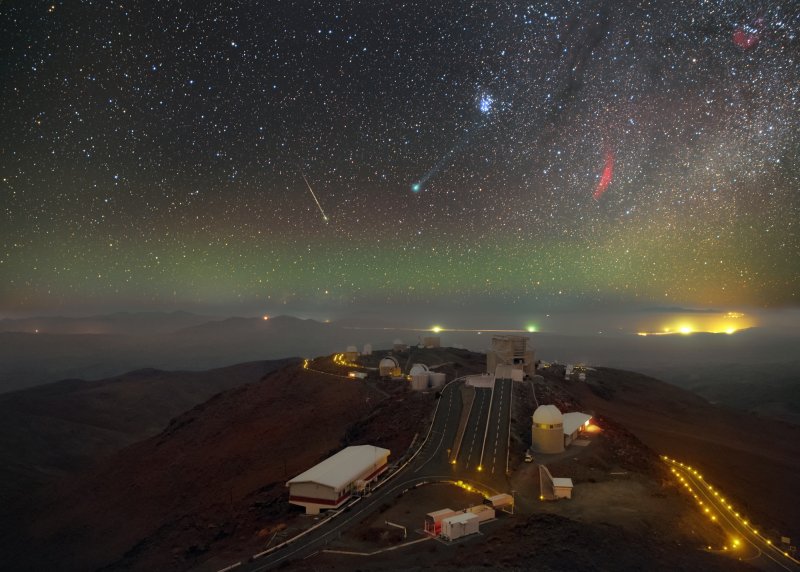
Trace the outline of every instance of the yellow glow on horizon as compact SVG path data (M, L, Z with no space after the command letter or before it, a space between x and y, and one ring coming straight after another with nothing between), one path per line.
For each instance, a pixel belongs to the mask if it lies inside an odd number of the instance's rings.
M443 329L439 326L435 326L431 328L431 331L435 333L440 333L442 330Z
M666 324L662 322L657 328L652 329L640 326L636 334L640 336L652 336L680 334L685 335L698 333L725 334L729 335L734 334L742 330L758 326L757 321L752 317L741 312L709 313L698 312L673 315Z

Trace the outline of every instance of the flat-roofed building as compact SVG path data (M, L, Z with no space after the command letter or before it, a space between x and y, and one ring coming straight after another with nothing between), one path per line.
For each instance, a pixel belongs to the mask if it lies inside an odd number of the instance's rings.
M553 492L556 499L564 498L571 499L571 495L573 487L573 483L571 478L552 477Z
M578 412L563 413L563 424L564 444L566 448L581 435L580 434L589 424L592 418L589 414Z
M334 509L340 507L355 492L361 491L373 480L386 470L390 450L370 445L360 445L346 448L290 480L285 484L290 490L289 503L305 507L307 514L319 514L320 509Z
M442 519L441 536L449 540L454 540L472 534L478 533L480 520L478 516L470 512L466 512Z

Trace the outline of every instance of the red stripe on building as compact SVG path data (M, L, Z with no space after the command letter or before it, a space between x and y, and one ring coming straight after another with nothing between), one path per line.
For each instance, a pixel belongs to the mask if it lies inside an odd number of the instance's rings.
M388 465L388 464L384 463L383 465L379 467L372 473L366 477L362 479L356 479L359 480L363 480L367 481L371 480L376 477L387 469Z
M290 495L289 500L291 502L302 502L311 503L330 506L337 506L340 504L350 496L350 493L345 493L336 500L313 498L311 497L293 496Z

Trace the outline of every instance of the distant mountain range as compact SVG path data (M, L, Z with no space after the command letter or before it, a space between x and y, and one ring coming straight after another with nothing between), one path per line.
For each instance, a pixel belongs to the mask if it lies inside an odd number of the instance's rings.
M0 320L0 393L31 387L68 378L100 379L143 368L167 370L203 370L252 361L278 359L289 356L312 357L344 350L348 346L369 343L376 347L390 347L396 337L414 345L427 333L417 330L390 330L360 327L352 319L329 323L278 315L269 319L236 317L219 319L184 312L150 313L121 313L83 318L33 318L17 320ZM800 393L797 373L800 367L795 348L800 347L800 336L751 328L732 335L704 334L661 336L528 334L538 358L565 363L600 364L642 372L695 391L716 402L800 424ZM482 352L490 345L491 332L444 331L440 335L444 344Z
M0 319L0 332L44 333L49 334L74 334L149 335L169 333L185 328L211 321L215 318L181 311L174 312L123 312L85 317L40 317L16 319Z

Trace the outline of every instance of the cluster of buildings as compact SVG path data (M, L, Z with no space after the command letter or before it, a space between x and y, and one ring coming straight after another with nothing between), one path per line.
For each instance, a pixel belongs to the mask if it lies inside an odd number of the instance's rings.
M370 445L347 447L288 481L289 503L304 507L307 514L317 514L324 509L337 509L353 496L369 490L371 485L386 469L390 450ZM534 350L528 346L527 336L493 336L491 348L487 352L487 373L467 377L466 384L476 387L492 387L495 379L509 379L521 381L527 376L534 376L536 367ZM534 412L532 418L532 451L541 454L560 454L575 441L591 422L591 415L579 412L562 413L555 405L541 405ZM497 495L484 504L458 511L443 509L426 515L424 529L426 533L449 540L453 540L478 532L481 523L495 518L495 510L514 504L511 495ZM445 386L446 374L433 371L425 364L415 362L405 376L396 355L387 355L380 360L377 370L381 377L409 381L412 391ZM570 478L553 477L545 466L539 466L541 499L571 498L573 484ZM349 346L343 355L344 361L353 362L361 355L371 355L372 345L366 344L360 354L355 346ZM440 347L441 342L439 337L425 337L419 347ZM393 348L395 353L406 351L409 347L396 339ZM359 373L353 377L363 377L367 374Z
M497 510L506 510L510 507L513 511L513 496L506 494L499 494L486 499L485 503L457 511L447 508L428 513L425 518L424 530L427 534L451 541L479 532L480 525L495 518Z

